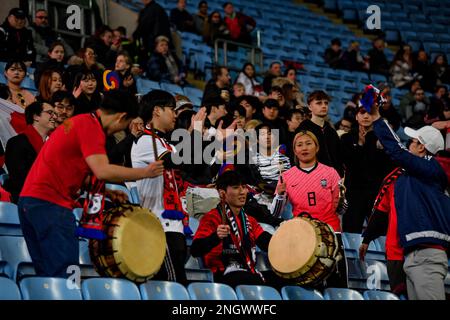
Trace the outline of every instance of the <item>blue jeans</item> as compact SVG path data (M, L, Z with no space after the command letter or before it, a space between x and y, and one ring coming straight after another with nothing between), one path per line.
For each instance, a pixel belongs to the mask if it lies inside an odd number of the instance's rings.
M76 224L74 215L71 210L46 201L30 197L20 197L18 205L19 209L19 216L24 237L37 275L41 276L58 277L68 277L67 270L68 265L79 265L79 246L78 239L75 235Z

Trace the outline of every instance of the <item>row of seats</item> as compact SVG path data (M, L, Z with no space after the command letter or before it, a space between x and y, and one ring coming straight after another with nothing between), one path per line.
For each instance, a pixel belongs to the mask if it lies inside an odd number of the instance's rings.
M234 290L228 285L216 283L192 283L185 287L179 283L164 281L149 281L139 286L125 279L109 278L95 278L83 280L80 287L75 283L67 279L47 277L31 277L20 280L18 287L15 282L7 278L0 278L0 300L126 300L400 300L397 296L389 292L377 291L366 291L362 294L357 291L349 289L327 288L322 295L318 290L308 289L297 286L286 286L281 289L281 293L269 286L240 285Z

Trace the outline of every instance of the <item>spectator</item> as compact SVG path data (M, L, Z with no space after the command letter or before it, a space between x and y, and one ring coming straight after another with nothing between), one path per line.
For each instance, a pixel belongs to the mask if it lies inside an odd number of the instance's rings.
M305 118L303 110L299 109L293 109L288 111L288 113L286 117L286 123L287 127L286 134L286 155L289 157L290 163L294 163L294 158L295 160L293 149L293 145L292 147L294 136L295 138L295 133L297 129L301 123Z
M176 30L184 32L184 31L189 32L195 32L195 30L194 21L192 16L186 9L186 0L178 0L177 3L177 7L172 9L170 13L170 20L171 24L175 26Z
M343 67L342 58L344 53L341 47L341 43L340 39L336 38L331 41L331 47L327 48L324 54L324 58L326 63L327 63L333 68L341 68Z
M169 18L165 10L154 0L142 0L145 6L139 13L137 27L133 34L133 39L141 41L143 51L147 53L149 52L153 52L155 48L155 41L158 36L164 36L168 38L170 43L172 42Z
M279 102L272 98L268 98L263 104L262 111L258 119L269 125L273 128L279 130L279 134L278 136L280 144L286 144L285 122L279 117L280 107Z
M63 86L61 74L58 71L49 69L51 70L45 70L42 74L39 85L38 89L40 94L35 98L39 101L43 102L50 103L53 94L57 91L61 90Z
M426 124L430 124L436 121L443 120L447 120L444 114L445 111L449 111L450 107L450 99L449 99L447 87L443 85L438 85L435 89L435 94L430 99L430 107L427 111L424 119Z
M424 119L427 111L429 108L429 103L426 98L425 93L423 89L419 87L416 90L414 94L414 100L407 106L404 111L406 121L404 125L412 128L417 129L425 125Z
M74 90L75 79L79 73L84 73L89 72L93 74L97 83L96 86L98 91L103 91L103 66L98 64L96 58L97 57L94 47L88 46L83 48L78 51L76 56L80 63L75 64L68 67L64 76L63 81L66 88L70 92Z
M104 25L95 31L95 35L86 42L87 46L89 46L93 48L97 56L96 61L104 66L104 69L113 69L115 62L117 54L118 47L113 46L113 30L108 26Z
M377 142L378 140L373 131L372 117L363 107L359 107L357 112L356 119L358 126L341 137L342 151L345 168L345 176L346 198L348 201L348 208L346 212L343 216L343 231L353 233L361 233L365 219L369 217L372 211L372 207L380 185L384 178L393 168L391 164L391 160L387 157L382 149L378 147Z
M256 23L253 18L245 15L240 12L235 12L232 2L227 2L223 5L224 13L224 21L227 27L230 32L230 36L231 40L242 43L251 44L252 41L250 33L255 29Z
M432 69L436 78L437 78L436 83L438 85L446 84L450 84L450 70L447 59L446 55L440 54L436 56L432 65Z
M413 68L413 72L417 74L420 81L421 86L425 91L432 92L434 88L436 83L436 79L430 64L429 61L428 56L425 50L421 48L418 52L414 60Z
M37 64L36 69L34 73L34 79L36 87L39 87L39 83L41 75L44 71L49 69L56 70L62 74L64 74L65 70L64 62L65 54L64 46L62 42L57 41L51 44L48 49L46 61L43 58L43 62Z
M76 76L74 86L73 95L75 98L75 115L93 112L98 109L101 103L102 99L101 95L97 89L97 81L94 74L89 71L84 71L86 72L81 72Z
M175 97L176 105L174 110L177 116L182 112L186 110L193 110L194 107L192 103L189 98L183 95L179 94L178 93ZM190 128L189 127L185 128L186 129Z
M233 113L233 120L236 120L236 130L238 130L240 129L242 133L245 129L246 121L246 110L243 106L237 105L234 110Z
M353 41L349 46L349 48L343 53L342 58L342 67L345 69L352 71L363 71L368 69L368 66L365 62L360 52L360 46L358 42L357 41Z
M412 56L412 50L409 45L405 45L399 49L395 56L392 64L390 70L392 77L392 81L396 88L401 88L405 87L411 83L414 78L411 73L413 61Z
M216 39L229 39L230 35L230 31L228 29L219 12L218 11L214 11L209 15L208 22L205 27L203 36L205 41L208 45L213 46Z
M325 120L328 114L328 105L331 98L323 91L313 91L308 97L307 101L309 109L312 113L311 120L304 120L300 125L296 132L307 130L312 132L317 137L319 144L319 148L317 156L318 161L328 166L334 167L341 177L344 174L340 139L335 130L328 121Z
M217 96L218 97L209 97L202 105L206 108L206 112L205 127L209 129L208 138L214 137L216 132L215 128L219 126L218 120L223 117L228 113L226 109L225 102L222 98Z
M240 83L241 82L236 82L233 86L233 94L234 98L238 98L244 95L245 95L245 88L244 84Z
M353 126L354 122L354 120L350 118L344 117L342 119L335 124L335 128L337 128L337 130L336 130L340 138L342 138L343 135L350 132Z
M8 140L5 151L5 163L8 170L9 177L6 181L5 185L5 189L10 192L14 203L18 203L18 198L24 184L26 178L39 152L47 138L50 131L56 128L55 122L56 114L53 107L50 104L41 102L34 102L25 109L25 115L27 126L24 132Z
M50 103L54 108L56 116L55 120L57 126L61 125L65 120L72 117L74 113L74 108L75 100L72 94L66 91L60 91L55 92L52 96Z
M418 80L412 80L410 88L408 93L407 93L401 98L399 108L400 113L402 117L403 122L404 121L408 118L407 117L406 111L410 103L411 104L415 99L415 91L419 88L421 88L420 81Z
M48 12L43 9L38 9L35 14L34 21L31 25L32 39L33 37L34 46L36 49L36 62L42 62L46 61L48 53L52 44L57 41L61 43L65 52L66 52L67 56L72 56L74 53L73 49L66 43L62 37L58 34L50 27L49 22Z
M373 48L368 52L369 60L369 66L370 64L369 71L372 73L380 74L388 76L389 74L389 64L387 59L384 53L385 46L386 46L384 41L382 38L378 38L373 41Z
M25 109L30 104L35 101L34 95L29 91L21 87L22 82L25 78L27 69L25 63L17 60L14 60L7 63L5 67L5 76L10 94L9 100L15 104Z
M193 15L194 24L195 32L200 35L204 35L205 31L206 25L208 22L208 5L206 1L200 1L198 4L198 11L197 13Z
M266 94L269 94L271 90L272 86L272 81L273 79L281 76L282 75L281 68L281 63L277 61L275 61L270 64L270 67L264 78L263 83L263 89Z
M383 118L385 118L391 126L396 133L400 127L401 123L401 117L392 103L391 89L387 86L379 86L379 89L384 93L386 100L386 101L379 110L379 111Z
M244 95L245 96L242 96L236 100L236 105L241 106L246 110L245 121L247 123L252 120L254 116L258 109L260 110L261 103L256 97L252 96L248 96Z
M114 70L119 74L120 80L120 90L128 91L130 94L135 95L137 91L136 83L133 76L131 72L132 62L130 56L125 52L120 52L117 56Z
M207 84L205 88L202 100L202 106L205 100L209 97L214 96L212 97L218 96L222 97L225 101L225 102L229 102L231 98L231 91L229 87L231 79L228 69L229 68L218 66L212 70L212 78Z
M245 87L245 95L247 95L260 96L262 92L262 88L260 84L256 79L256 75L255 68L252 64L247 62L244 65L235 82L237 82L242 83Z
M359 105L359 102L362 96L362 94L360 93L356 93L355 95L354 93L350 101L348 101L344 110L344 118L351 119L355 119L356 115L357 112L356 112Z
M25 27L26 23L26 14L22 9L14 8L10 10L8 15L4 22L0 27L0 61L6 61L15 60L24 61L25 65L28 66L35 62L36 56L36 49L34 48L32 35L30 30Z
M158 36L155 41L155 50L150 59L148 64L147 75L149 79L160 82L169 82L177 84L183 87L186 83L186 75L184 67L182 63L176 55L172 54L169 50L169 39L164 36Z
M284 73L284 77L291 81L294 86L293 93L294 91L294 97L296 101L296 105L300 105L302 107L306 107L305 98L304 99L304 94L301 90L301 86L299 82L297 80L297 72L296 68L292 67L287 67Z

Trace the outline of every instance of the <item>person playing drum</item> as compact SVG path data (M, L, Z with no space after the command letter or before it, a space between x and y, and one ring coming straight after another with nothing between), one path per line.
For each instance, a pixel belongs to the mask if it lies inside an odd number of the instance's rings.
M303 130L296 134L293 141L293 147L296 165L282 174L276 190L276 195L272 203L271 211L274 216L279 216L288 200L292 204L293 216L295 217L305 212L311 215L312 217L330 225L337 234L341 232L341 222L340 217L337 213L339 201L340 191L339 183L340 179L339 175L335 169L318 162L317 157L319 149L318 139L312 132ZM340 234L338 234L338 241L341 243ZM343 273L346 273L344 263Z
M262 251L266 252L271 238L271 234L263 230L256 220L243 210L247 196L247 188L241 176L235 171L227 171L217 178L216 186L222 202L214 209L205 214L201 219L191 247L191 254L195 257L203 257L206 266L213 271L215 281L227 284L233 287L241 284L254 285L264 284L264 277L256 268L256 244Z
M131 120L137 116L137 103L132 96L116 91L111 91L104 94L104 98L98 110L94 113L78 115L67 120L54 131L39 153L27 177L19 199L19 216L24 237L33 263L38 276L68 277L67 268L72 265L79 265L79 245L76 233L76 223L72 210L76 205L76 200L87 177L92 174L102 181L119 182L160 176L163 171L162 161L155 162L147 166L137 169L132 169L110 164L106 155L105 144L106 135L111 135L128 127Z

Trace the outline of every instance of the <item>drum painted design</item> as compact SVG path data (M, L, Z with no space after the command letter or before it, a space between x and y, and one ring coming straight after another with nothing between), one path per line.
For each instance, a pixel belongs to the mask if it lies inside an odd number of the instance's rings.
M328 278L335 269L336 263L340 258L338 241L332 228L327 224L308 216L302 216L290 220L282 224L273 235L268 248L268 258L274 272L281 277L287 279L291 279L299 285L314 285L319 284Z
M166 253L166 239L164 231L157 217L147 209L138 206L130 205L126 205L109 210L109 214L106 215L104 221L104 230L108 237L104 240L90 240L89 246L90 256L97 271L101 276L118 277L125 277L137 283L141 283L150 279L159 271Z

